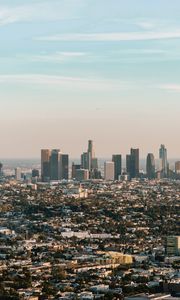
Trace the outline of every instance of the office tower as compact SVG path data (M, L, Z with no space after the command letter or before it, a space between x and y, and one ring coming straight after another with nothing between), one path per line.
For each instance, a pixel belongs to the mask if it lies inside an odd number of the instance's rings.
M39 178L39 170L35 169L33 169L32 172L32 178L36 178L35 177Z
M86 169L88 169L90 172L93 168L93 165L96 164L97 166L97 161L95 159L95 154L94 149L93 142L94 141L90 140L88 142L88 147L87 152L84 152L81 156L81 168Z
M81 165L79 164L75 164L73 161L72 166L72 174L71 178L74 179L76 178L76 171L80 169L81 169Z
M86 169L90 170L90 153L88 152L84 152L81 156L81 167L82 169Z
M95 156L94 145L92 140L89 140L88 143L88 147L87 152L84 152L81 156L81 168L84 169L88 169L90 173L90 178L94 178L95 174L97 174L98 166L98 161L96 157Z
M166 254L171 256L180 255L180 236L168 236L167 238L166 236L165 246Z
M164 145L161 145L159 151L159 158L161 159L162 165L161 174L162 172L162 177L167 177L168 173L168 167L167 154L167 150Z
M134 178L139 177L139 149L135 149L131 148L130 153L130 155L126 155L126 168L128 175L129 173L130 178Z
M93 170L94 169L98 169L98 159L96 158L92 158L91 163L91 169Z
M46 182L50 180L50 161L51 151L48 149L42 149L41 152L41 177L43 182Z
M91 178L94 179L102 179L101 173L102 172L97 169L93 169L93 171L91 171Z
M131 175L130 173L132 179L133 178L139 177L139 149L135 149L131 148Z
M77 169L76 171L76 175L75 179L79 181L84 181L89 180L89 170L85 169Z
M95 156L95 154L93 142L92 140L88 140L88 151L91 155L91 158L94 158Z
M113 181L114 179L114 170L115 170L114 166L114 162L105 162L104 165L104 179L108 181Z
M92 160L95 158L95 154L93 142L94 141L90 140L88 142L88 151L87 151L89 154L88 158L89 156L89 165L91 171L93 168L92 164Z
M155 162L154 155L152 153L148 153L146 163L146 171L148 179L152 179L155 178Z
M15 168L15 178L17 181L21 181L21 169L19 168Z
M178 162L175 162L175 173L178 175L180 175L180 161L176 161Z
M66 154L61 154L60 157L60 179L63 180L68 180L69 178L69 156Z
M112 160L114 163L114 179L117 180L118 180L120 175L121 175L122 169L122 158L120 154L117 154L112 156Z
M59 149L54 149L51 151L50 160L50 180L59 180L60 178L60 159L61 153Z
M131 156L132 155L128 154L126 156L126 170L127 174L129 174L130 177L131 167Z

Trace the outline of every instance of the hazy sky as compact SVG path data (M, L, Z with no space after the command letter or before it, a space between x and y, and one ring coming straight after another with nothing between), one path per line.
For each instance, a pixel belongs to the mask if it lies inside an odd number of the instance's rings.
M180 0L175 0L0 0L0 137L1 141L0 150L0 158L17 157L39 157L41 148L58 148L74 157L78 157L82 151L87 149L87 138L95 140L97 156L109 156L113 153L128 153L130 146L139 147L141 156L145 158L146 152L154 152L157 158L159 145L163 143L167 146L170 157L180 157L180 141L179 137L180 123Z

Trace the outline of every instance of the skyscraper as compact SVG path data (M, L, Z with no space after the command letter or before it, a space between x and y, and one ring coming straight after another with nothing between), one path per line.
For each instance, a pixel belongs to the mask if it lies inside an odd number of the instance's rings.
M162 167L161 171L162 177L167 177L168 173L168 168L167 153L167 149L164 147L166 146L161 144L159 151L159 157L161 160Z
M41 152L41 173L42 181L45 182L50 180L50 161L51 151L48 149L42 149Z
M155 162L154 155L152 153L148 153L146 163L146 171L148 179L152 179L155 178Z
M15 167L15 178L17 181L21 181L21 170L18 166L16 169Z
M89 180L89 170L85 169L77 169L76 171L76 175L75 179L79 181L84 181Z
M104 163L104 179L108 181L113 181L114 179L114 162L110 162L112 161L108 162L108 161Z
M41 166L42 180L43 182L47 182L51 180L60 180L64 179L68 180L69 176L69 156L66 154L62 154L59 149L55 149L51 150L47 149L43 149L42 151L41 149Z
M97 173L99 177L98 168L98 161L95 155L94 145L92 140L89 140L88 143L88 147L87 152L84 152L81 156L81 169L85 169L89 170L89 177L92 178L96 178L96 175Z
M139 176L139 149L135 149L131 148L131 178L134 178Z
M81 156L81 167L82 169L86 169L90 170L90 153L88 152L84 152Z
M126 156L126 171L130 176L131 168L131 156L132 155L128 154Z
M178 162L175 162L175 173L179 175L180 175L180 161L176 161Z
M131 148L130 153L130 155L127 155L126 158L126 165L127 173L129 174L130 178L134 178L139 177L139 149L135 149Z
M81 165L79 164L75 164L73 161L72 166L72 177L71 175L72 179L75 179L76 177L76 171L81 169Z
M53 180L59 180L60 178L60 161L61 153L59 149L54 149L51 151L50 160L50 179Z
M114 163L114 179L117 180L118 180L120 175L121 175L122 167L122 158L120 154L117 154L112 156L112 160Z
M90 140L88 142L88 153L90 153L90 160L92 161L93 158L95 158L95 154L93 142L94 141Z
M69 156L66 154L61 154L60 157L60 177L61 181L62 179L67 180L69 179Z
M37 169L33 169L32 172L32 178L33 178L37 177L38 179L39 175L39 170Z

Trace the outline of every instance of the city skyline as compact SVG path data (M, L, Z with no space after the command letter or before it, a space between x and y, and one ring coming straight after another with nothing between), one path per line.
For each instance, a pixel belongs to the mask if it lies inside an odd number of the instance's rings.
M164 144L160 143L155 150L156 151L151 153L148 149L147 152L141 150L143 150L142 148L136 147L132 145L127 149L127 152L122 152L121 150L123 149L119 148L113 148L116 149L115 151L110 153L106 156L101 153L99 153L92 159L101 159L99 160L107 159L107 160L112 158L113 160L113 156L120 155L122 159L122 161L125 161L129 155L128 152L132 150L138 150L139 154L139 160L142 161L146 161L147 157L148 154L152 154L154 155L154 159L157 161L162 159L162 157L160 157L160 148L163 146L167 152L167 147L168 149L168 159L172 161L175 160L180 159L180 155L176 157L171 157L169 154L170 153L169 148L164 145ZM61 153L61 146L64 150L64 145L60 144L62 145L56 145L56 147L50 147L50 146L38 149L38 153L36 156L32 157L19 157L21 156L15 157L4 157L0 158L2 160L28 160L40 160L40 151L42 150L46 150L48 151L53 150L57 150ZM89 152L84 152L85 147L84 145L86 144L87 140L86 140L83 146L80 147L80 152L75 156L71 155L70 149L65 151L71 158L71 160L76 160L82 161L83 157L81 156L85 155ZM89 143L89 141L96 145L96 154L97 152L98 147L96 141L92 140L88 140ZM167 160L167 155L166 158ZM89 158L84 158L87 159Z
M179 74L180 60L179 52L180 48L180 2L176 0L172 2L165 0L140 1L106 0L52 0L30 0L26 3L21 0L0 0L0 37L1 41L0 58L1 67L0 74L0 101L1 105L0 132L1 145L0 158L29 158L38 157L39 149L44 148L55 148L59 145L74 158L81 153L87 137L93 138L97 146L96 152L97 156L110 157L112 153L121 152L124 156L132 146L143 150L141 156L145 158L148 152L156 153L160 143L165 144L169 150L169 157L174 158L180 157L180 141L176 138L180 124L179 115L180 106L179 102L180 88Z

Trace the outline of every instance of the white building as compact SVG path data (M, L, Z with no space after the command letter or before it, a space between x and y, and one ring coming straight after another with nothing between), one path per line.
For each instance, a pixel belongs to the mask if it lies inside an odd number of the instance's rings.
M21 181L21 169L19 168L15 168L15 178L17 181Z
M108 181L113 181L114 179L114 162L109 161L108 163L108 161L104 163L104 179Z

